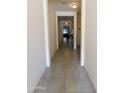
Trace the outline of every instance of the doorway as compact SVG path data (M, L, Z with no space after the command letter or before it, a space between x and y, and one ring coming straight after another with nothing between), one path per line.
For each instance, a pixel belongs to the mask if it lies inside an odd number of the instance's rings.
M77 47L77 12L71 11L57 11L56 14L56 37L57 49L59 49L59 37L58 33L59 35L58 31L61 29L58 28L61 23L59 25L59 21L61 20L66 22L62 23L66 25L68 22L66 21L71 21L71 27L70 25L71 29L70 28L71 32L70 34L74 34L72 35L73 37L73 47L76 51Z
M57 20L58 24L58 29L57 27L58 31L57 29L58 33L56 36L57 38L58 36L58 40L55 41L58 42L58 49L60 46L61 42L63 42L63 40L66 41L68 41L69 44L72 48L74 44L72 43L74 43L73 40L74 35L73 37L74 25L74 17L72 16L58 16L58 22Z
M80 43L81 41L80 49L81 47L80 57L80 61L82 67L84 64L84 58L85 54L84 56L85 52L85 0L82 0L81 3L81 38ZM45 14L44 18L45 16L44 21L45 23L46 21L45 26L45 35L46 45L47 49L46 47L47 62L46 62L48 67L49 67L51 62L50 59L51 61L50 54L49 45L49 41L48 37L49 33L48 18L48 11L47 13L48 9L48 0L44 0L44 16ZM70 11L61 11L63 12L59 11L56 11L56 24L57 26L58 24L58 19L57 17L60 16L74 16L74 22L75 20L74 25L75 23L74 28L74 32L75 34L76 33L75 35L74 33L74 46L74 47L72 48L77 49L77 43L76 39L77 32L77 22L76 24L77 17L77 13L73 11L74 12ZM58 37L56 37L56 42L57 49L59 48L58 39ZM58 35L58 30L57 32L58 28L56 25L56 36Z

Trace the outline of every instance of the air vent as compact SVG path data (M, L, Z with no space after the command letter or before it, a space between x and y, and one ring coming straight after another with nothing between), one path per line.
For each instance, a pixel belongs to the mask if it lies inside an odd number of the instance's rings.
M61 3L64 5L66 5L68 3L64 1L64 2Z

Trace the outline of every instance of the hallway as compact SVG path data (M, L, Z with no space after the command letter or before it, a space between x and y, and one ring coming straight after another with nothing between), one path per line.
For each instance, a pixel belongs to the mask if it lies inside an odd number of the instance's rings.
M96 93L86 73L85 72L84 68L80 66L79 57L80 53L79 52L79 48L77 51L73 49L66 39L64 43L63 41L60 46L59 50L57 50L52 60L52 62L51 67L46 69L38 84L37 88L35 89L34 93Z

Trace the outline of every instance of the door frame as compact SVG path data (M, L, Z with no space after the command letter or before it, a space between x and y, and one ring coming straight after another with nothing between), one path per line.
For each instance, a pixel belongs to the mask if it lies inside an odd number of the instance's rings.
M48 7L48 0L43 0L43 5L44 13L43 11L44 16L43 14L44 18L44 22L45 28L44 26L45 38L45 44L46 58L46 66L49 67L50 67L51 60L50 57L50 52L49 39L49 20Z
M44 7L43 5L44 13L44 21L45 29L44 27L45 33L45 38L46 52L46 66L49 67L50 67L50 62L51 64L50 59L50 54L49 39L49 25L48 20L49 16L47 10L48 12L48 0L43 0L43 3ZM86 12L85 14L86 10L85 12L86 8L85 10L86 4L86 0L81 0L81 50L80 54L81 58L80 56L81 60L80 58L81 62L80 62L82 67L83 65L84 67L84 62L85 64L84 60L85 61L84 57L85 59L85 18L86 14L85 16ZM57 15L56 18L56 26L58 22L57 21ZM56 27L56 29L57 33L56 34L58 33L57 29L58 31L58 27ZM58 43L56 39L57 45L57 49L58 47ZM58 39L58 38L59 37L55 38Z
M56 11L56 41L57 49L59 49L59 45L58 36L58 16L73 16L74 18L74 43L73 41L74 45L73 48L76 49L77 49L77 12L75 11Z
M85 22L86 14L86 0L81 0L81 42L80 40L81 44L81 48L80 57L81 63L80 61L81 66L84 66L85 62L85 35L86 27L85 29L86 25L86 20Z

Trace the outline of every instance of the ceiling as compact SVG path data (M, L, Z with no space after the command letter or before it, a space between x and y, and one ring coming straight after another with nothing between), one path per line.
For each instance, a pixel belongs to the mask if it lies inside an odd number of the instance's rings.
M80 13L81 7L81 3L80 5L81 1L82 0L53 0L55 3L55 9L58 11L78 11L76 12ZM70 6L75 3L76 3L77 4L77 8L75 9Z

